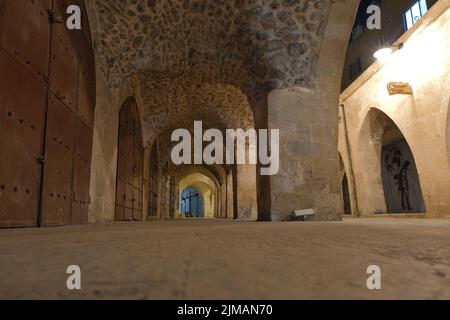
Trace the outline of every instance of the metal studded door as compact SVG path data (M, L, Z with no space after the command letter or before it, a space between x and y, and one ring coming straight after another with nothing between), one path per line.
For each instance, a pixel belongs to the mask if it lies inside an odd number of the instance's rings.
M85 8L83 0L75 0L70 3L65 0L1 0L0 5L0 102L0 150L4 156L0 161L0 227L51 226L87 222L87 206L89 202L89 186L92 149L92 137L95 109L95 77L94 58ZM69 4L78 4L82 7L83 31L70 31L65 27L66 9Z
M52 226L65 225L70 223L71 188L71 184L73 160L73 146L75 134L75 113L67 106L54 96L50 95L48 103L47 131L46 136L44 179L42 217L42 224L45 226Z
M51 0L37 0L31 1L3 0L0 4L0 109L0 148L2 156L0 162L0 227L26 227L38 225L38 217L41 169L40 158L42 154L42 139L44 131L47 85L45 81L48 71L48 58L50 42L50 26L47 13L51 6Z
M90 32L68 30L60 17L65 17L66 8L73 3L66 0L54 0L52 18L54 22L52 26L47 121L47 133L45 149L45 165L43 183L42 225L49 226L87 223L88 215L91 159L95 103L95 81L94 56L91 44L91 39L86 36ZM89 26L86 20L82 27L89 30ZM52 105L58 105L60 108L52 109ZM83 17L87 16L83 6ZM83 4L79 0L75 4Z
M136 102L134 98L128 98L122 107L120 112L119 127L118 152L117 184L116 197L116 221L123 221L142 220L142 196L143 188L142 171L143 153L140 121Z
M94 53L90 36L88 20L85 18L82 22L84 29L78 35L78 88L77 109L76 132L74 159L73 182L72 199L71 224L84 224L88 222L88 211L91 200L89 192L91 171L92 148L96 98L95 71ZM88 17L83 6L82 17Z
M16 227L37 226L38 222L37 216L40 185L41 166L38 161L41 154L41 140L44 128L44 116L46 87L44 82L35 76L6 53L0 49L0 69L2 74L0 78L0 148L2 156L0 158L0 227ZM26 84L27 93L23 94L22 84Z
M72 200L71 223L74 224L86 224L88 221L88 212L90 201L90 193L89 195L90 182L92 149L92 131L78 116L76 126L76 135L74 161L74 166Z
M0 4L0 14L1 46L3 50L13 57L32 73L42 80L48 73L50 34L51 27L49 20L48 13L52 7L52 0L3 0Z

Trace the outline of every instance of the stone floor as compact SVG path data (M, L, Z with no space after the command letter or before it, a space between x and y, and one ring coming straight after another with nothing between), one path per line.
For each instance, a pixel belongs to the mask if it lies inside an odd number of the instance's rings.
M343 299L450 299L450 221L416 220L347 220L340 223L241 223L196 221L134 224L121 224L45 229L0 230L0 298L123 299ZM82 270L82 291L73 292L66 289L66 268L70 265L79 265ZM368 291L366 270L369 265L379 265L382 270L382 291Z

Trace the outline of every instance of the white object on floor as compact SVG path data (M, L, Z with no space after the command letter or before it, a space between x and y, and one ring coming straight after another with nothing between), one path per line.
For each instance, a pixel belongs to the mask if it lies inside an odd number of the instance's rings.
M315 215L315 213L313 209L308 209L304 210L297 210L294 212L296 217L310 217Z

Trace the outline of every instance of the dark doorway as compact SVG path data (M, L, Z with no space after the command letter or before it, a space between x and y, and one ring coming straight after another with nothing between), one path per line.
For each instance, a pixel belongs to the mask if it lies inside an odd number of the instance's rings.
M88 219L90 176L95 105L95 74L94 55L87 16L83 1L78 2L82 7L83 31L69 31L64 23L54 23L50 16L66 17L66 7L63 1L49 0L21 1L5 0L0 3L0 127L3 133L0 137L0 149L3 155L0 165L0 227L57 226L61 225L86 223Z
M203 198L199 191L192 187L188 187L182 192L181 199L181 211L184 216L188 218L204 218L204 205Z
M385 196L388 213L421 213L426 212L426 210L415 161L411 150L406 140L402 139L398 141L382 148L382 177Z
M143 171L143 151L140 120L136 101L133 97L129 97L125 102L121 108L119 118L118 160L117 173L116 210L116 221L138 221L142 220Z
M348 180L347 175L348 174L345 174L342 180L342 189L343 195L344 211L345 215L350 215L352 214L351 203Z

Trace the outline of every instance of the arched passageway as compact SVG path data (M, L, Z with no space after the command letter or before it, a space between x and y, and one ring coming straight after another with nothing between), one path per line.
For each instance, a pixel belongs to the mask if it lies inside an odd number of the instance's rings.
M364 166L363 172L359 172L366 184L362 188L366 193L362 195L366 198L364 202L367 210L368 206L372 206L372 213L421 213L426 211L418 172L413 153L404 135L392 119L383 112L377 109L371 109L367 115L360 133L359 152L360 164ZM381 199L384 205L377 204Z
M1 64L4 75L1 83L2 121L16 139L1 138L2 152L6 152L17 161L3 163L0 185L2 199L0 225L8 226L58 225L72 223L139 219L137 212L144 207L148 217L172 216L176 205L173 180L175 168L169 163L170 149L163 146L170 142L170 133L181 127L189 129L197 119L203 121L204 129L283 129L280 169L276 179L258 175L259 165L218 165L225 177L220 183L221 191L219 217L269 221L275 216L279 218L297 209L315 207L318 219L337 219L339 210L337 160L331 152L336 146L331 138L337 126L330 112L337 102L340 75L327 72L340 69L357 5L357 0L327 1L227 1L89 1L74 1L82 6L82 31L68 30L64 23L52 23L67 18L67 2L54 0L19 1L2 0L0 4L1 28ZM116 137L120 107L127 96L136 96L143 134L142 144L148 157L154 141L159 141L155 179L144 178L144 187L126 182L134 168L120 168ZM135 195L145 188L153 189L153 199L146 190L142 203ZM144 167L147 174L152 165L147 156ZM118 175L124 182L123 190L115 182ZM305 110L312 111L310 118L302 117ZM124 213L116 216L116 207L123 208ZM297 145L304 137L307 148ZM276 101L269 99L270 93L276 93ZM24 84L28 89L27 95L22 94ZM320 148L319 144L328 144L330 148ZM316 186L315 181L322 181L324 185ZM88 17L92 23L92 40ZM23 105L34 105L27 109Z
M256 165L225 167L221 169L234 173L227 187L233 185L233 196L225 198L231 203L221 214L247 220L276 220L298 209L315 208L317 219L335 220L341 214L339 197L338 160L333 150L337 143L332 139L337 125L332 115L338 100L340 75L338 71L343 63L345 49L354 19L358 1L299 1L269 2L261 0L253 1L175 1L168 3L161 1L147 2L143 1L127 2L95 1L91 7L97 20L99 66L105 86L112 92L124 90L124 79L136 79L133 88L141 98L145 146L150 149L155 141L159 141L157 165L146 164L146 168L158 168L157 178L150 176L149 218L159 218L173 211L163 198L172 198L174 168L170 163L170 145L166 148L173 131L180 128L191 130L195 121L202 121L204 130L213 129L282 129L280 169L276 177L260 176ZM304 111L314 110L309 117L304 117ZM276 99L269 99L270 93L276 93ZM315 180L325 184L316 187Z
M48 12L62 18L67 14L63 1L50 0L24 1L6 0L0 2L0 91L0 149L3 156L0 165L0 227L56 226L60 225L88 223L89 194L96 93L95 61L89 24L83 1L76 1L81 6L84 28L80 31L70 31L64 23L50 23Z
M181 192L179 196L180 201L179 205L179 209L176 215L177 218L191 218L189 217L212 219L218 217L220 190L215 180L202 173L193 173L181 179L178 186L178 190Z
M200 191L193 187L185 188L181 194L181 197L180 215L189 218L205 218L205 210L203 194Z

